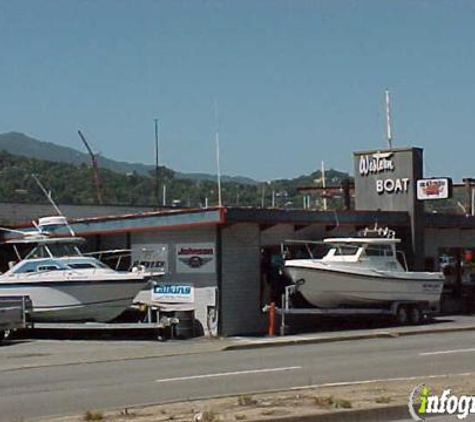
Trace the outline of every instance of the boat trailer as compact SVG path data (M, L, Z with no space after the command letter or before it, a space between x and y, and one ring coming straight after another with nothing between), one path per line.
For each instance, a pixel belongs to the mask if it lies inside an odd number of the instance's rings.
M279 333L282 337L287 334L290 327L287 325L286 316L291 315L314 315L334 317L345 316L371 315L388 316L392 318L398 325L406 325L410 324L415 325L428 322L430 321L435 312L429 308L429 302L419 301L412 301L404 300L391 302L388 306L374 307L350 307L326 308L308 307L304 308L292 306L292 300L291 296L298 292L299 283L285 286L285 291L282 295L282 306L278 307L273 303L264 306L262 310L269 315L268 332L269 337L275 335L275 314L281 315L280 322Z
M29 296L0 296L0 343L14 330L29 328L31 325L32 302Z

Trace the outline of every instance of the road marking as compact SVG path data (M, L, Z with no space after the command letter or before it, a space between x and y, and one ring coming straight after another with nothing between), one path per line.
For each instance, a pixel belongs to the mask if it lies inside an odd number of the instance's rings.
M475 352L475 348L470 348L468 349L457 349L440 351L430 352L419 353L419 356L440 355L445 354L447 354L466 353Z
M208 378L229 376L238 375L255 374L262 373L277 372L293 370L302 369L302 366L293 366L289 367L273 368L264 369L248 370L231 372L221 373L208 374L180 377L161 379L154 381L162 383L167 382L180 381L200 379Z
M327 383L306 385L301 386L291 387L290 390L301 390L311 388L338 387L369 384L385 382L408 381L412 381L428 379L446 378L455 376L459 377L464 376L470 376L474 377L475 373L471 372L466 373L451 374L433 375L425 375L405 377L392 378L378 379L364 380L358 381L348 381Z

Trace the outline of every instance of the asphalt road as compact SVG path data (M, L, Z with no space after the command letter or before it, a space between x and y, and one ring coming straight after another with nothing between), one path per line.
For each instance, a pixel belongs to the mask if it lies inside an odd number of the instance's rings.
M233 351L227 351L167 357L25 369L9 370L0 372L0 421L12 421L36 417L82 413L88 410L129 407L134 405L156 403L227 394L240 394L277 389L318 385L329 383L400 378L424 375L459 374L475 371L475 333L463 332L328 343Z

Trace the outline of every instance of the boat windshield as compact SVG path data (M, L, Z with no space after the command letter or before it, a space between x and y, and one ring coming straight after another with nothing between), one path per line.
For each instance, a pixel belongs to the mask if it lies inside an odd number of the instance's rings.
M26 259L32 259L54 257L58 258L65 257L75 257L82 256L78 248L74 245L66 243L54 243L47 245L41 244L37 246L27 255Z
M87 258L87 261L81 262L69 262L68 261L67 266L74 269L85 269L96 268L109 269L110 267L100 261L93 258Z
M391 257L395 255L394 254L393 249L391 245L370 245L365 248L365 252L367 256Z
M359 246L355 245L338 245L334 246L335 251L334 256L351 256L356 255L357 251L358 253Z

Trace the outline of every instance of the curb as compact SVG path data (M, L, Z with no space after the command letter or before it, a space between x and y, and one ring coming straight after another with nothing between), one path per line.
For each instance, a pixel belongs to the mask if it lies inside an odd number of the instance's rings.
M396 405L392 406L380 407L369 409L346 410L329 413L322 413L310 415L274 417L271 422L376 422L405 419L410 418L407 405ZM262 420L248 420L248 422L264 422Z
M297 345L302 344L313 344L337 342L342 341L359 340L379 338L392 338L424 334L432 334L469 331L475 331L475 324L474 326L438 328L429 328L416 331L387 331L363 334L345 335L333 337L311 338L288 338L282 337L282 341L278 336L275 341L258 342L260 341L258 340L254 343L247 343L230 345L223 348L224 351L229 351L247 349L267 348L272 347Z

